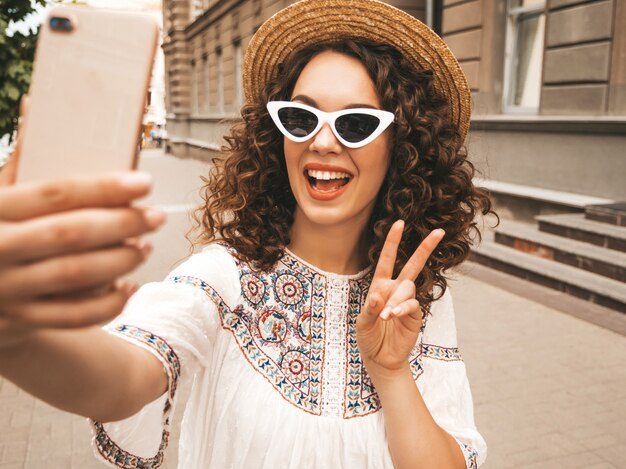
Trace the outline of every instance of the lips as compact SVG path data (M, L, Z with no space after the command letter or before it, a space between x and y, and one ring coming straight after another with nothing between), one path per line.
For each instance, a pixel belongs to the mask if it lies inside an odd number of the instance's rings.
M326 201L334 199L340 196L346 190L354 176L347 169L336 166L316 163L310 163L305 166L303 173L305 179L305 183L310 196L317 200Z

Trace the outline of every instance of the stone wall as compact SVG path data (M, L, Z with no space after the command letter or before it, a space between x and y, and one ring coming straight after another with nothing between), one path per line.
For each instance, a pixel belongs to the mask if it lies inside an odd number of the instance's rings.
M545 11L546 21L539 111L535 114L505 114L503 105L507 19L506 2L498 0L444 0L442 34L464 69L473 93L473 119L468 141L469 153L486 179L524 186L620 200L626 199L626 191L622 176L626 173L626 27L626 2L619 0L546 0Z
M487 178L525 186L611 198L626 198L621 176L626 169L626 28L618 26L626 24L626 2L619 0L546 0L545 11L546 19L540 108L536 115L503 114L503 96L507 21L506 0L444 0L441 4L440 33L456 56L467 76L473 95L473 119L468 141L469 153ZM209 9L192 19L188 0L164 0L165 50L168 123L168 149L177 156L209 160L219 149L239 110L236 70L237 53L243 55L251 36L266 19L292 1L285 0L220 0L209 3ZM390 0L393 4L424 20L426 0ZM218 61L222 61L223 98L218 98ZM192 70L195 70L197 86L192 87Z
M545 46L543 80L540 109L541 114L556 115L604 115L608 113L609 91L612 45L616 39L613 34L615 27L615 5L613 0L606 0L591 2L584 2L573 0L548 0Z

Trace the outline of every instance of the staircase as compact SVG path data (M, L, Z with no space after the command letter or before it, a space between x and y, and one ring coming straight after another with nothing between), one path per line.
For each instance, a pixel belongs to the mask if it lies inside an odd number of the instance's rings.
M613 309L626 314L626 202L610 204L586 206L584 213L547 215L535 216L536 225L503 219L496 229L492 240L484 239L480 246L473 248L470 259L485 265Z

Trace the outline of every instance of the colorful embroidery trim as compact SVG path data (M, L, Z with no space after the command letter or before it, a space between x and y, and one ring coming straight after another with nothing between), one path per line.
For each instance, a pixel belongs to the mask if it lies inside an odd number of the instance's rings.
M461 448L466 459L467 469L478 469L477 458L478 454L476 450L471 446L461 442Z
M258 271L238 258L232 248L226 247L234 258L238 269L241 289L241 302L232 309L209 284L200 279L186 276L170 277L170 281L191 285L203 290L218 307L222 328L230 331L247 361L290 403L310 414L348 419L367 415L380 410L380 401L362 362L356 339L356 320L365 302L372 275L370 271L360 278L342 278L317 272L287 252L271 272ZM418 341L408 358L415 381L424 373L423 357L449 361L461 359L457 349L421 343L426 323L431 313L428 308Z
M94 442L98 451L105 460L119 468L128 469L157 469L163 464L164 452L169 443L170 431L170 414L180 374L180 362L174 350L161 338L145 330L132 326L121 324L115 327L113 331L133 339L156 351L164 360L167 364L168 384L168 395L164 406L162 439L157 454L150 458L143 458L132 454L119 447L109 436L101 422L92 421L95 432Z
M102 457L108 462L120 468L127 469L157 469L163 464L164 452L169 442L169 430L164 430L162 434L162 440L157 453L153 458L142 458L132 454L120 448L116 443L112 441L101 423L93 421L93 425L96 431L95 442L97 448Z
M304 411L316 415L321 415L321 382L324 344L323 329L323 285L300 276L295 276L303 290L286 286L294 279L277 273L262 276L252 270L241 268L240 275L244 302L232 310L212 287L200 279L182 276L169 278L173 282L193 285L202 289L217 305L222 326L231 332L248 362L277 389L281 396ZM301 301L308 300L309 307L302 308L296 303L292 304L292 292L299 296ZM264 291L262 302L255 294L251 296L248 290L251 281L255 284L254 292ZM286 289L288 296L277 299ZM315 306L320 305L322 310Z
M347 352L347 369L344 411L344 417L349 418L368 415L380 410L380 400L362 362L356 339L356 320L361 308L364 304L368 289L368 284L362 286L352 281L350 290L349 301Z
M461 361L462 359L461 355L457 347L444 347L428 344L422 344L421 347L423 356L430 358L446 361Z

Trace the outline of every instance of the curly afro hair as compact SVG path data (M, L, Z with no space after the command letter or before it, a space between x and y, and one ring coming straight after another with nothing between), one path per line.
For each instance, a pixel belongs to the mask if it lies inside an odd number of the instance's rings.
M266 108L268 100L288 100L302 70L315 54L329 50L355 57L363 63L375 86L384 109L394 112L396 120L392 128L391 162L366 230L369 263L375 265L391 225L398 219L405 220L405 229L397 256L395 270L396 275L424 238L434 229L443 228L446 234L416 280L417 298L423 308L442 296L447 286L446 271L464 261L469 255L470 247L481 235L475 220L478 213L495 215L498 224L500 219L493 209L487 190L474 186L472 179L476 171L460 141L459 132L451 122L448 102L434 90L432 71L416 71L398 50L388 45L359 40L344 40L337 42L311 45L292 54L280 67L276 79L267 83L260 100L242 107L242 120L232 128L221 153L213 159L213 165L202 189L204 204L196 210L195 218L199 232L195 240L202 244L221 239L236 250L240 258L264 270L270 269L282 256L289 242L296 202L290 188L283 151L283 137L272 121Z

